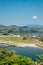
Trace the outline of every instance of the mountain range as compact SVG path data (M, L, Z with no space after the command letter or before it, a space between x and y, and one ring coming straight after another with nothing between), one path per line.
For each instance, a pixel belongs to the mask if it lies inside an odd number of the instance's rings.
M0 25L0 33L5 35L10 34L30 34L35 33L33 34L37 33L41 33L39 34L43 33L43 25L29 25L23 26L11 25L7 26L3 25Z

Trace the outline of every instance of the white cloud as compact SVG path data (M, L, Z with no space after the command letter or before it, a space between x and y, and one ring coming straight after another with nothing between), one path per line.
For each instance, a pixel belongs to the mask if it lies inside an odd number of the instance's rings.
M39 17L35 16L32 16L33 19L37 19Z

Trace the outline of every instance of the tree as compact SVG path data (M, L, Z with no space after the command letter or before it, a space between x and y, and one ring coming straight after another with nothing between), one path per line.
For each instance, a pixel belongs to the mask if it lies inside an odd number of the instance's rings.
M43 54L39 55L38 54L37 61L39 65L43 65Z
M23 37L23 40L27 40L27 37Z
M43 38L41 38L38 40L43 42Z

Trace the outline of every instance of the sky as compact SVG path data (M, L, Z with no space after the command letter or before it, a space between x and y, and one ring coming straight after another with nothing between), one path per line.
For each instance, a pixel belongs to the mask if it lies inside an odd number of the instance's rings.
M31 25L43 25L43 0L0 0L0 24L7 25L17 25L20 26L33 24Z

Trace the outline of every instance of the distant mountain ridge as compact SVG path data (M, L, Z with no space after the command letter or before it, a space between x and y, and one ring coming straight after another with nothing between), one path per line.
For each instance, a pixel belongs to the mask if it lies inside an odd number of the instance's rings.
M0 33L7 35L5 34L11 34L9 33L14 34L26 34L39 33L43 33L43 26L41 25L30 25L22 26L10 25L11 26L0 25Z
M33 27L43 28L43 25L28 25L26 26Z

